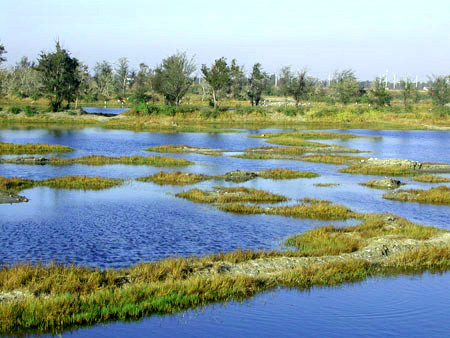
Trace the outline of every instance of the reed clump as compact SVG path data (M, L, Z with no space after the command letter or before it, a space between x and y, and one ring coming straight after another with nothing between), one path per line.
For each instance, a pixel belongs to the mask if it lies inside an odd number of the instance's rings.
M20 144L6 143L0 142L0 155L13 154L39 154L58 153L62 153L71 152L75 150L68 146L45 144Z
M219 149L206 148L198 147L194 147L186 145L160 145L158 146L151 147L144 149L147 151L163 153L197 153L207 155L216 156L220 156L223 152Z
M47 186L52 188L63 189L95 190L107 189L116 186L123 184L123 179L118 179L99 177L75 176L64 176L42 180L38 180L24 179L15 177L11 178L0 177L0 191L4 191L13 193L17 193L23 190L39 186Z
M429 204L450 205L450 187L446 186L441 186L425 190L419 189L399 190L389 193L383 195L383 198L393 200L405 202L413 202Z
M260 177L268 179L281 180L285 179L306 178L312 178L319 177L320 175L316 173L312 172L305 172L296 170L286 169L281 169L277 168L275 169L271 169L260 171L258 173Z
M417 175L419 176L414 176L412 179L415 181L425 183L450 183L450 178L446 177L437 176L433 175Z
M368 158L367 157L357 156L335 155L307 155L299 158L299 160L303 161L321 163L330 164L341 165L360 162L363 160L367 160Z
M188 191L177 193L176 196L187 199L194 202L201 203L216 204L220 205L222 204L240 202L263 203L274 203L286 201L289 199L284 196L270 193L265 191L252 188L240 187L230 187L216 186L212 191L208 191L197 189L192 189Z
M342 173L357 174L369 175L386 176L410 176L414 175L418 172L408 165L373 165L359 164L355 164L345 168L337 170Z
M133 165L146 165L160 167L168 167L185 166L193 164L193 162L180 158L157 156L125 156L115 157L99 155L91 155L87 156L74 158L58 158L52 157L47 159L21 158L7 160L3 160L3 163L26 164L36 164L43 165L45 164L59 166L64 166L77 164L88 165L95 165L95 166L116 164Z
M275 207L264 207L239 203L231 203L218 206L223 211L241 214L258 214L275 215L298 218L329 220L345 220L351 218L357 217L357 215L343 205L337 205L325 200L310 200L308 199L302 203L289 206Z
M143 177L137 178L138 181L147 182L151 182L156 183L160 185L187 185L199 183L203 181L209 180L213 178L212 176L201 174L190 173L177 171L175 172L164 172L160 172L150 176Z

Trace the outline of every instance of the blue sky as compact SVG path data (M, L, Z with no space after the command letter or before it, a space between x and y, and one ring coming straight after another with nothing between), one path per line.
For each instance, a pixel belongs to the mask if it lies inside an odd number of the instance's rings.
M153 67L166 57L177 51L185 51L195 58L198 65L205 63L209 64L219 57L235 58L249 70L254 62L260 62L268 72L277 72L284 65L291 65L294 69L307 67L310 73L323 79L336 69L353 68L360 79L371 79L389 69L389 75L403 76L407 74L424 80L428 74L450 74L450 0L408 1L401 0L391 1L317 0L313 1L269 0L214 1L192 0L188 1L100 0L0 0L0 40L7 49L8 64L12 65L25 55L32 59L36 59L40 51L51 51L57 39L78 58L91 67L98 61L105 60L114 62L120 57L127 57L132 67L137 68L141 61Z

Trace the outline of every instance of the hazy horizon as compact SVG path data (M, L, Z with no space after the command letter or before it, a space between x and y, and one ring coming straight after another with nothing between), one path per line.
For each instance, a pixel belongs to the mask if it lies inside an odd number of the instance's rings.
M229 1L224 4L200 0L187 2L171 1L160 2L140 1L92 1L82 0L75 2L51 0L33 1L29 0L19 1L2 0L0 16L0 41L8 52L6 66L14 65L23 55L35 61L40 52L53 50L56 39L76 57L88 65L91 71L96 62L104 60L114 63L121 57L128 57L132 69L137 69L141 61L154 68L164 58L178 51L185 51L195 58L197 65L208 64L223 56L230 60L236 58L239 64L244 64L247 72L255 62L260 62L268 73L278 72L282 66L290 65L295 69L307 67L311 75L325 79L337 69L353 68L360 80L371 80L388 70L390 81L394 73L399 78L408 74L412 79L417 75L422 81L432 74L448 74L450 69L450 42L448 36L450 29L450 1L403 1L390 2L385 0L374 2L345 1L341 2L320 0L312 2L290 1Z

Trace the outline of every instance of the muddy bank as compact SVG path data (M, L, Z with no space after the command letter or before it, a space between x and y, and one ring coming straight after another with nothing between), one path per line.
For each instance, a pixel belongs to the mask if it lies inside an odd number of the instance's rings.
M2 191L0 191L0 204L9 204L16 203L27 202L29 201L26 197L18 195L14 193Z

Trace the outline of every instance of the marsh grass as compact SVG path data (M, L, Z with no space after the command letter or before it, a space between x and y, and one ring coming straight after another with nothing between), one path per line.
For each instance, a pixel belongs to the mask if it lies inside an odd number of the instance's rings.
M35 181L30 179L25 179L18 177L8 178L0 176L0 189L1 191L5 191L13 193L17 193L23 190L34 187L35 185Z
M319 177L320 175L316 173L312 172L304 172L296 170L286 169L282 169L276 168L278 169L271 169L260 171L258 171L258 175L263 178L277 180L289 179L302 178L312 178Z
M433 175L417 175L419 176L414 176L412 179L415 181L425 183L450 183L450 178L437 176Z
M340 165L358 162L369 159L367 157L357 156L335 155L307 155L299 158L299 160L303 161L320 163Z
M391 200L406 202L415 202L420 203L431 204L450 205L450 187L446 186L441 186L425 190L419 189L399 190L389 193L383 195L383 198Z
M157 152L162 153L197 153L201 154L214 156L218 156L222 155L222 150L209 148L194 147L186 145L162 145L146 148L145 151Z
M369 175L384 176L411 176L417 174L417 171L413 169L408 165L371 165L359 164L355 164L345 168L337 170L342 173L357 174Z
M45 266L18 265L9 267L5 266L0 270L1 290L25 290L35 295L16 302L0 302L0 333L5 334L25 333L29 330L57 333L68 327L93 324L113 320L123 320L136 319L153 314L168 314L213 303L247 299L257 293L280 287L297 288L302 290L317 286L331 286L349 282L361 281L372 276L380 276L404 273L418 273L426 270L443 271L450 269L450 247L446 247L422 247L390 256L381 264L373 264L363 259L350 258L306 265L282 271L278 274L257 276L243 275L214 274L203 277L195 276L194 271L207 265L204 258L169 259L161 262L141 264L128 269L116 270L111 269L99 270L72 266L68 267L52 264ZM337 239L326 234L309 238L302 245L309 254L320 252L321 238L332 243L327 244L327 251L341 251L346 245L353 246L352 242L341 244L342 238ZM244 260L259 258L257 254L240 252L220 255L223 257L238 257L244 254ZM222 258L217 254L216 260ZM125 285L120 283L126 279Z
M176 171L177 172L160 172L150 176L142 177L135 179L143 182L152 182L156 183L160 185L187 185L199 183L203 181L209 180L213 178L213 176Z
M249 137L258 138L267 138L290 137L298 139L326 140L335 139L346 140L361 137L356 135L347 133L320 132L305 132L297 131L295 132L288 132L266 133L252 135Z
M314 186L319 187L335 187L340 185L341 184L333 183L318 183L314 184Z
M131 165L146 165L160 167L168 167L185 166L193 164L193 162L180 158L157 156L128 156L112 157L100 155L92 155L76 158L57 158L53 157L49 158L44 162L36 162L31 158L15 159L2 161L6 163L35 164L46 164L58 166L62 166L78 164L99 166L102 165L118 164Z
M399 218L388 214L367 214L358 216L364 220L361 225L343 227L327 226L310 230L302 234L291 236L284 242L288 246L292 246L296 248L307 255L317 256L332 255L336 255L353 252L360 250L367 245L369 239L387 236L395 236L398 238L408 238L418 240L426 240L444 231L437 228L418 225L414 224L403 218Z
M358 216L344 206L333 204L328 201L322 200L308 200L301 203L290 206L276 207L267 207L263 208L259 206L251 205L240 203L231 203L219 205L220 210L240 214L258 214L275 215L298 218L329 220L344 220Z
M123 184L123 179L118 179L99 177L75 176L64 176L60 177L37 181L29 179L24 179L15 177L11 178L0 177L0 190L8 192L17 193L23 190L39 186L47 186L52 188L65 189L92 190L100 190L109 188Z
M187 199L191 201L201 203L218 204L218 205L222 204L240 202L265 203L274 203L288 201L287 197L252 188L240 187L228 187L218 186L213 188L215 190L207 191L196 189L192 189L188 191L177 193L176 196Z
M58 153L62 153L71 152L75 150L71 147L59 145L41 144L20 144L6 143L0 142L0 154L4 155L5 154L39 154Z

